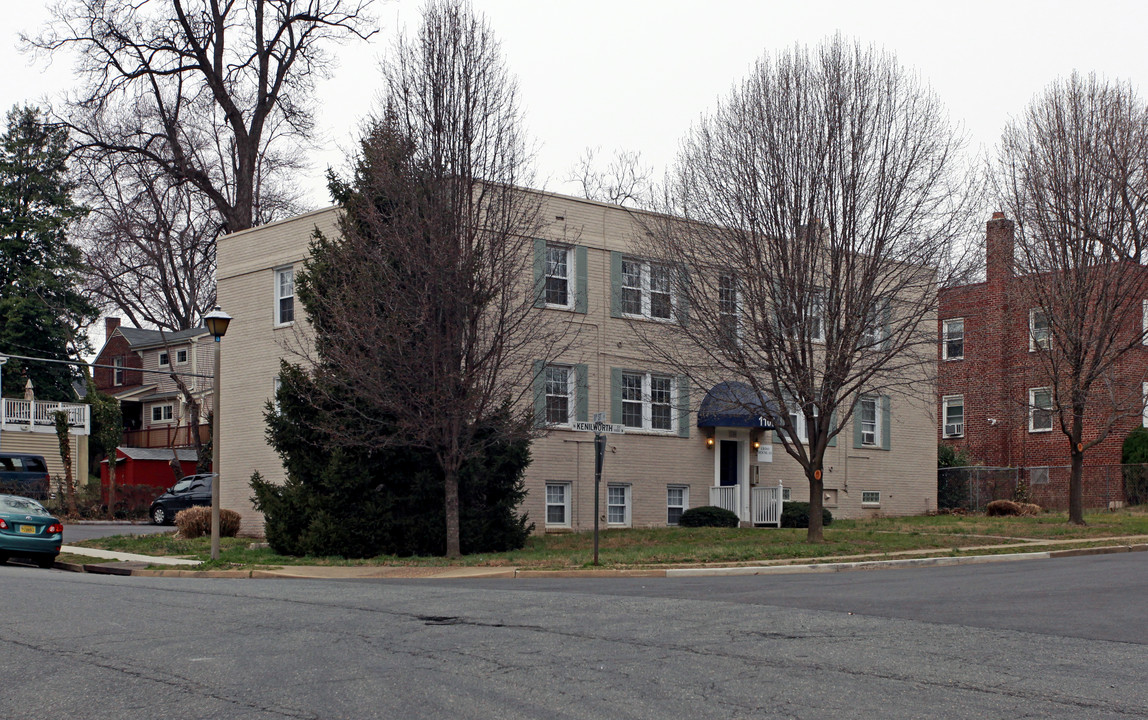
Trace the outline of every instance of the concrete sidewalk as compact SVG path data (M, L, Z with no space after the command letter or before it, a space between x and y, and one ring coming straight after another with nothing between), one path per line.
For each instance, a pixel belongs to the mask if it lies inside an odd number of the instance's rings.
M267 569L197 571L185 567L200 565L198 561L181 558L140 555L64 545L61 551L114 562L104 566L58 564L59 568L76 571L101 572L115 569L114 574L159 577L341 579L588 578L660 578L838 572L846 571L930 567L1051 559L1062 557L1148 551L1148 537L1134 536L1125 538L1107 538L1114 544L1097 547L964 556L916 557L912 555L936 551L908 551L894 558L863 556L774 560L752 565L737 565L665 568L623 569L586 568L555 570L520 569L515 567L311 565L285 566ZM1043 547L1077 543L1081 540L1047 540L1038 542ZM980 548L965 548L970 551L1011 546L988 546ZM168 565L171 569L157 569L147 566ZM1038 541L1016 544L1022 548Z

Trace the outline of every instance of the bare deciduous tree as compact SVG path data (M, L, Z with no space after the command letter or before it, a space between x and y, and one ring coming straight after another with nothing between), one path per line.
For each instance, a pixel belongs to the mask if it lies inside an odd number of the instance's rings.
M531 359L553 356L566 324L551 324L534 306L536 290L531 281L533 239L540 228L539 196L519 189L530 182L527 147L521 124L516 82L503 65L500 48L487 23L462 2L432 0L425 7L422 26L415 38L402 38L384 64L386 113L366 131L351 181L332 180L333 193L345 209L338 239L318 238L299 284L299 294L313 326L318 385L326 393L315 402L333 422L328 434L333 442L369 448L398 444L433 451L445 480L447 556L459 556L459 469L483 447L475 431L512 405L515 419L501 426L501 438L529 437L533 424L521 401L534 380Z
M891 390L931 408L931 371L936 359L935 319L937 275L951 265L954 241L968 233L966 205L973 185L962 173L957 154L963 144L935 95L889 53L836 38L812 50L797 48L760 61L747 79L686 135L667 192L667 215L678 215L650 229L650 241L664 261L682 269L675 287L688 311L688 322L663 326L647 337L651 349L701 387L721 380L745 383L753 392L728 399L763 417L772 417L786 452L800 464L809 483L811 506L808 541L822 541L823 464L827 446L855 412L862 397L877 398Z
M586 148L567 180L581 184L583 196L590 200L640 208L649 208L653 205L654 193L652 178L653 170L651 166L643 164L640 152L617 150L609 165L603 169L596 161L600 148Z
M1069 520L1083 524L1082 471L1085 452L1106 439L1119 420L1142 413L1144 368L1130 368L1129 353L1142 350L1145 337L1143 303L1148 294L1148 270L1141 264L1148 227L1148 110L1131 85L1076 75L1054 83L1005 129L998 155L996 185L999 200L1017 221L1017 257L1020 294L1030 310L1030 355L1051 394L1046 406L1043 398L1028 412L1055 417L1070 449Z
M39 37L23 39L28 47L48 55L63 50L73 50L82 84L67 100L62 121L70 128L74 142L87 154L96 158L117 157L150 164L168 176L174 184L191 183L215 208L224 229L231 233L256 225L267 209L261 205L263 164L269 156L287 157L298 154L284 145L306 141L313 129L313 81L327 72L331 62L323 47L350 37L368 38L374 31L366 13L373 0L108 0L67 0L54 6L54 21Z

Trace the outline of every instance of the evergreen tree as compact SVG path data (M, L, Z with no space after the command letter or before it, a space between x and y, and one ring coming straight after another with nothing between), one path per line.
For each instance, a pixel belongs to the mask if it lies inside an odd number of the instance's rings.
M78 289L79 249L68 241L67 226L85 211L71 200L72 185L67 176L68 137L65 130L47 124L38 108L15 108L8 114L6 130L0 138L0 353L63 359L87 346L79 329L94 318L97 311ZM71 384L74 376L68 366L12 360L5 366L6 378L28 376L33 382L38 398L53 400L73 400L76 396ZM10 394L19 394L23 382L4 383Z

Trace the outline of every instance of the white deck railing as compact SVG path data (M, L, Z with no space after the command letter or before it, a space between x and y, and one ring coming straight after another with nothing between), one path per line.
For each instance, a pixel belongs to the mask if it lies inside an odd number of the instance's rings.
M710 486L710 505L720 507L734 513L740 517L740 486L736 485L729 485L725 486Z
M4 398L0 405L0 427L7 431L29 431L43 433L55 433L55 412L62 410L67 414L69 433L75 435L88 435L90 430L90 409L88 405L83 404Z
M753 487L751 494L751 505L753 516L754 525L775 525L780 528L781 522L781 513L783 505L783 487L779 485L771 487Z

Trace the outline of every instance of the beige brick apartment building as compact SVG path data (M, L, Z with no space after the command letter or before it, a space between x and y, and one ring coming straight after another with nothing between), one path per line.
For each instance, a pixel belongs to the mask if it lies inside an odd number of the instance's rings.
M808 487L801 470L769 432L730 420L730 426L698 427L698 410L708 390L653 364L635 334L634 323L675 322L682 307L659 282L659 268L642 259L644 232L631 209L553 194L541 194L544 228L535 242L535 272L551 276L539 311L573 324L570 351L547 366L539 365L536 408L552 422L549 432L533 444L524 509L539 531L583 530L593 526L593 435L572 430L570 424L604 411L612 422L627 425L625 434L608 436L600 515L605 527L640 527L673 524L684 509L710 504L712 495L751 522L756 488L784 486L787 499L808 500ZM262 408L275 390L278 363L298 346L302 309L294 297L294 277L305 257L315 228L334 236L338 209L329 208L221 238L218 248L218 296L221 307L235 318L223 342L221 460L223 505L244 514L244 531L262 531L247 482L253 470L274 481L284 477L279 457L266 443ZM920 396L897 395L873 397L863 433L860 414L834 440L825 457L825 504L837 517L919 514L936 509L936 400L930 383L921 383Z

